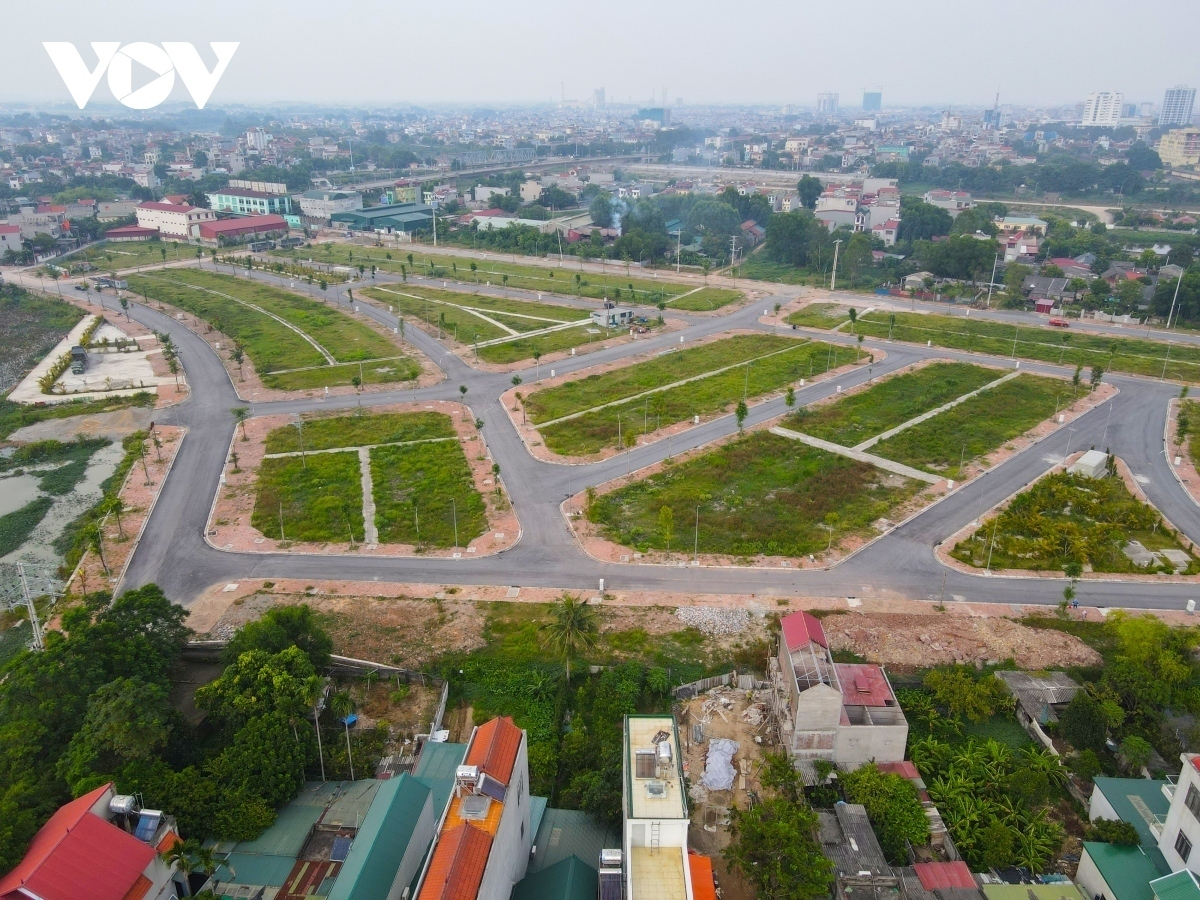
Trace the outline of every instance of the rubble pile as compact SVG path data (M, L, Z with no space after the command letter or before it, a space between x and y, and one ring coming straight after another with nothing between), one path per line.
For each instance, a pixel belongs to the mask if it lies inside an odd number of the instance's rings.
M744 609L724 609L705 607L678 607L675 612L676 617L684 624L695 628L708 636L717 636L737 634L746 630L750 621L750 613Z

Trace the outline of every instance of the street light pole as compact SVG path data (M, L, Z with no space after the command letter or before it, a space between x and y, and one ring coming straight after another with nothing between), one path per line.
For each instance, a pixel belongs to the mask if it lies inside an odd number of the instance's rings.
M989 287L987 301L987 308L990 308L990 303L992 296L992 292L995 280L995 276L999 255L996 254L994 261L992 276L989 282Z
M831 283L830 290L831 292L836 290L836 270L840 248L840 243L842 243L842 239L835 240L835 253L831 277Z
M1182 283L1183 277L1187 270L1185 269L1178 277L1166 325L1166 330L1170 330L1171 326L1171 322L1175 309L1180 287Z

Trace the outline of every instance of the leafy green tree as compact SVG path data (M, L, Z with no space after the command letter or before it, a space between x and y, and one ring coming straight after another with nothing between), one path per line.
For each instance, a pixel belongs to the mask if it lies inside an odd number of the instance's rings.
M292 730L286 715L277 711L250 720L235 733L232 743L210 765L210 770L225 790L259 796L272 807L290 801L304 784L304 769L309 757L309 741L312 733L305 729L304 739L298 739Z
M1120 752L1134 771L1138 771L1149 763L1154 749L1147 740L1137 735L1129 735L1122 740L1120 746Z
M694 204L688 214L687 227L692 230L719 237L726 237L738 233L742 219L734 207L726 203L711 199L703 199Z
M612 228L614 208L612 195L607 192L601 192L594 197L589 206L589 214L593 223L597 226L603 228Z
M215 718L236 728L253 718L280 711L286 715L306 708L304 699L308 691L308 686L316 676L311 660L299 647L291 646L275 655L263 650L253 649L241 654L236 661L227 667L220 678L198 689L195 696L198 707L209 711Z
M674 536L674 517L673 512L670 506L664 505L659 509L659 529L667 550L669 553L671 543Z
M1012 865L1014 845L1014 835L1011 829L998 819L992 821L983 829L980 843L982 847L981 859L984 869L1001 869Z
M311 607L306 604L272 607L260 619L247 623L236 632L222 653L222 659L227 665L233 663L244 653L258 649L272 655L282 652L293 645L299 648L308 657L314 668L319 669L327 665L333 648L332 639L317 621Z
M750 884L758 897L767 900L816 900L827 896L833 877L833 864L824 856L817 838L817 815L806 805L776 795L746 810L734 807L730 827L731 842L722 853L730 868L743 876Z
M1099 753L1104 747L1107 731L1105 722L1098 705L1089 692L1081 689L1068 704L1060 717L1062 735L1073 747L1081 751L1088 750Z
M1140 845L1141 839L1136 828L1130 823L1118 819L1114 820L1099 818L1089 823L1085 830L1084 839L1088 841L1133 846Z
M787 389L785 396L785 406L790 409L795 406L796 399L794 387L790 386Z
M947 709L953 716L965 716L975 722L982 722L1010 703L1010 698L1002 682L991 674L977 679L972 672L961 666L931 670L924 678L924 685L931 690L938 703Z
M803 175L797 184L797 193L803 207L807 209L814 209L817 201L823 191L822 182L817 178L810 175Z
M331 696L329 705L334 716L343 722L344 727L350 774L350 780L354 780L353 760L349 732L349 718L355 711L356 705L350 694L345 691L339 691Z
M569 683L571 659L594 646L599 633L594 609L578 597L570 594L564 594L553 607L551 620L545 629L546 642L563 659L566 669L566 676Z
M1102 766L1096 753L1091 749L1080 751L1072 762L1071 770L1084 781L1091 781L1102 772Z
M892 863L901 864L907 863L907 845L922 846L929 841L929 822L914 784L902 776L892 773L884 774L872 763L838 776L849 801L862 804L867 811L885 854Z
M748 408L744 399L738 400L738 402L735 412L739 433L743 431L744 422L748 414Z
M246 407L236 407L230 410L235 420L236 425L240 426L243 434L243 441L248 441L248 437L246 433L246 421L249 417L249 409Z
M927 203L917 197L903 197L901 203L901 220L897 235L897 242L908 243L932 240L935 236L948 235L951 231L954 221L948 211Z

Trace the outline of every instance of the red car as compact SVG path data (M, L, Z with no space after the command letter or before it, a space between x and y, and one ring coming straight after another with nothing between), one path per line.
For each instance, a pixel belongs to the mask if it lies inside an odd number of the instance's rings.
M1068 320L1056 317L1048 319L1048 324L1053 327L1058 327L1067 328L1071 326Z

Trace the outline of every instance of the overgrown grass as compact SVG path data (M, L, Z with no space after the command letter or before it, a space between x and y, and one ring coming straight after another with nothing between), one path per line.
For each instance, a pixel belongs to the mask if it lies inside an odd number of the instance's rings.
M0 517L0 557L7 555L22 546L53 504L53 498L48 496L40 496L19 509Z
M1011 712L1006 712L993 715L979 723L968 720L963 722L964 736L969 739L973 738L982 743L993 739L1015 751L1032 748L1033 742L1027 733Z
M584 321L578 326L539 335L519 338L479 348L478 355L484 361L497 364L507 364L531 359L536 351L544 355L574 347L581 347L624 335L625 329L600 329ZM651 318L645 326L653 329L658 327L656 318Z
M502 285L504 275L508 275L507 287L597 299L606 298L647 305L665 302L690 290L695 286L667 280L641 277L619 269L601 274L575 271L567 267L547 267L503 261L491 253L488 258L469 258L436 254L418 247L402 251L389 251L352 245L332 243L294 251L294 258L341 265L376 265L382 270L399 274L403 265L409 272L439 278L454 279L466 283ZM293 251L276 251L275 255L293 258ZM411 251L414 263L409 264L407 256ZM476 264L476 272L469 270L472 262Z
M665 301L669 309L687 311L712 311L742 300L745 296L742 292L730 289L703 287L699 291Z
M419 440L433 438L453 438L455 432L449 417L443 413L429 412L389 413L354 416L339 416L305 419L303 426L303 450L319 450ZM267 453L295 452L301 450L300 431L297 425L293 424L272 430L267 436L265 446Z
M263 460L259 472L256 497L251 524L265 535L290 541L340 542L363 541L362 491L358 456L356 452L309 454L306 459L291 457Z
M82 310L57 298L37 295L11 285L0 286L0 391L6 391L17 383L33 365L48 353L85 315Z
M371 451L371 470L380 542L413 544L423 547L448 548L456 545L455 523L457 522L457 545L463 547L487 530L486 508L483 499L475 488L471 471L461 445L455 441L403 446L380 447Z
M999 569L1061 570L1074 562L1098 572L1116 573L1174 571L1170 564L1139 568L1121 550L1128 541L1135 539L1151 550L1184 550L1178 536L1163 525L1160 513L1131 495L1119 477L1092 479L1061 472L1040 479L1030 490L1018 495L996 519L954 549L951 555L967 564L983 568L990 557L991 567ZM1200 570L1200 564L1189 554L1188 574Z
M91 527L100 523L106 514L105 509L108 501L117 496L130 470L141 457L147 438L146 432L139 431L125 437L122 441L124 455L113 472L101 485L101 499L66 526L53 543L54 549L64 557L59 573L65 576L72 571L87 549L87 534Z
M416 292L398 286L394 289L376 287L362 289L360 293L374 300L394 307L397 315L423 322L435 333L441 328L446 336L465 344L505 337L509 332L467 310L450 304L455 301L434 302L434 298L419 298ZM452 295L462 302L469 295ZM415 327L413 323L406 323L406 327ZM436 292L443 295L449 292Z
M587 514L610 540L642 550L667 549L661 510L669 507L674 531L671 549L687 552L697 543L701 552L740 555L760 554L798 556L823 552L830 542L829 524L834 544L850 534L869 535L871 523L920 490L921 484L880 472L868 465L812 448L766 432L755 433L596 499Z
M53 469L38 474L40 489L47 494L64 495L71 492L85 474L91 457L110 442L104 439L79 439L69 442L47 440L21 446L6 460L0 466L0 471L21 466L41 466L56 465Z
M134 407L153 407L157 396L149 392L142 392L128 397L97 400L93 401L75 400L52 404L34 405L19 404L6 400L0 400L0 440L6 439L15 431L23 427L45 421L80 415L91 415Z
M795 325L830 330L849 320L846 308L838 304L814 302L810 303L787 316L786 323Z
M412 381L420 377L420 366L413 360L405 355L394 358L374 360L330 366L326 365L284 372L273 373L263 378L264 384L280 390L313 390L328 386L352 384L355 377L360 377L360 384L398 384Z
M1104 370L1200 382L1200 347L1134 338L1117 338L1042 327L1020 327L994 321L918 313L895 313L895 325L891 330L893 340L924 343L931 341L934 346L1029 359L1058 364L1084 367L1085 377L1093 366L1101 366ZM856 331L871 337L886 337L889 332L889 314L874 312L858 317Z
M802 284L818 286L825 286L827 281L826 274L771 261L761 253L755 253L748 258L738 268L738 276L750 279L789 284Z
M940 406L1003 376L999 371L966 363L944 362L932 364L921 369L882 380L868 389L814 409L801 409L785 421L785 425L807 434L846 446L853 446Z
M146 265L162 265L164 261L163 251L166 250L165 262L196 259L196 247L190 246L185 242L166 240L159 241L111 242L96 250L88 250L86 259L99 269L94 275ZM85 258L83 252L71 256L72 261L81 261ZM206 250L202 258L207 260L209 256Z
M539 429L547 447L557 453L570 455L592 453L621 440L627 447L635 444L638 435L701 415L732 411L743 397L753 399L854 359L857 350L815 342L794 342L784 352L638 399L597 410Z
M986 455L1053 415L1057 409L1071 401L1072 389L1069 383L1053 378L1023 374L983 393L875 445L870 452L888 459L952 477L957 475L960 460L967 462Z

